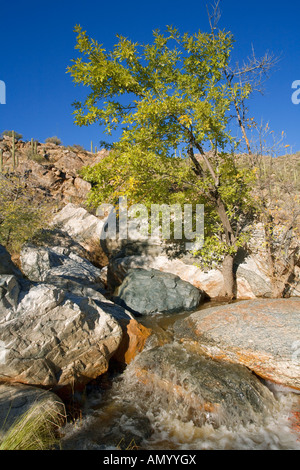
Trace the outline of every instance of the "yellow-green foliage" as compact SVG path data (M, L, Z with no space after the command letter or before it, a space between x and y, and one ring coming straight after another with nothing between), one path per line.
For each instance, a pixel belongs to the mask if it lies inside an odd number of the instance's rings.
M6 247L11 252L18 252L24 242L31 238L36 231L47 226L49 217L48 212L49 208L37 198L34 189L30 189L16 177L5 177L0 175L0 243Z
M207 246L220 256L225 253L233 254L244 241L244 230L252 216L253 206L249 190L254 177L253 172L238 170L232 150L236 148L237 143L231 132L231 117L230 107L242 105L251 93L251 85L229 82L226 73L234 40L230 32L220 31L181 34L177 29L170 27L164 33L154 31L152 44L138 44L120 35L112 51L106 50L77 26L77 49L81 55L68 70L75 82L86 86L91 90L85 101L74 103L76 125L87 125L97 122L105 126L106 131L110 136L113 131L121 130L121 137L114 144L112 153L95 167L83 169L82 176L93 184L89 202L94 205L104 202L115 202L119 196L126 195L130 204L139 202L144 204L157 203L204 203ZM200 155L197 163L194 152ZM182 158L176 157L179 152ZM219 245L214 244L219 239Z

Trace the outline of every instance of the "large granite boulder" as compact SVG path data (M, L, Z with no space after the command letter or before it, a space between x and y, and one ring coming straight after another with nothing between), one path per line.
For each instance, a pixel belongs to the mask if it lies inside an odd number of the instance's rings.
M100 246L100 239L103 227L105 222L101 218L97 217L90 213L82 207L69 203L60 211L55 215L52 221L53 225L65 232L74 240L80 243L85 248L89 249L94 242Z
M299 337L300 325L300 298L294 298L290 299L260 299L236 302L226 305L213 307L192 313L188 318L175 322L174 329L176 338L192 348L213 358L245 365L256 374L261 377L276 383L300 390L300 341Z
M84 258L73 251L60 245L56 246L36 246L32 244L28 244L23 247L20 257L22 269L27 278L35 282L45 282L79 295L96 297L102 299L105 291L103 283L101 279L101 270L93 265L90 261Z
M0 380L4 381L43 386L57 390L63 387L82 386L108 370L109 361L121 343L123 334L117 318L126 315L123 309L109 302L102 302L86 297L79 297L48 284L42 284L32 287L29 291L21 294L16 308L2 308L0 314Z
M65 206L54 217L52 221L52 225L70 236L72 240L78 243L88 251L88 259L102 267L108 264L108 259L101 245L101 235L105 225L106 215L102 217L97 217L82 207L75 204L70 203ZM77 192L76 186L78 178L74 180L74 187Z
M163 313L172 313L182 311L188 311L197 308L205 298L204 293L187 282L181 280L179 277L169 273L165 273L155 270L134 269L130 271L119 288L116 290L114 300L133 312L148 315L158 312Z

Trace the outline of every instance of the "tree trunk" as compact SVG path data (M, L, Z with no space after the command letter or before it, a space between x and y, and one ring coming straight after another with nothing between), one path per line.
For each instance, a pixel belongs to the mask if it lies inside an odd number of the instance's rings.
M223 287L220 293L220 297L225 298L229 300L236 298L236 278L234 272L233 266L234 260L234 256L230 255L226 255L224 259L222 264L222 268L223 282L224 282Z
M227 214L225 205L219 192L219 178L216 174L210 162L202 148L195 140L192 135L189 150L189 156L195 166L196 173L200 178L203 174L203 170L200 163L196 158L193 152L193 143L194 143L202 156L209 172L213 179L214 183L214 188L209 191L209 199L215 206L215 208L220 218L224 231L226 243L229 247L233 247L235 245L236 237L232 228L229 218ZM230 255L226 255L222 264L222 271L224 282L223 288L219 296L229 299L232 299L236 297L236 284L233 266L234 256Z
M248 139L244 124L243 124L238 105L235 99L233 99L234 104L236 111L238 122L242 132L247 148L248 152L249 155L252 156L252 153L249 140Z
M234 271L234 255L227 254L224 259L222 265L222 272L224 285L220 295L221 297L225 297L227 299L232 299L236 298L236 293L237 289L235 276ZM216 208L224 229L226 240L227 246L234 246L235 242L235 237L228 217L226 211L224 204L219 194L216 201Z

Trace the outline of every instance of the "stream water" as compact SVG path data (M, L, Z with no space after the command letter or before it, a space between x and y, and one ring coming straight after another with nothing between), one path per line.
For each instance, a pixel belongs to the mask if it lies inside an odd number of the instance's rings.
M300 450L300 434L295 432L293 424L293 412L300 412L300 395L291 390L261 380L244 367L222 363L195 354L174 339L172 327L176 320L181 319L190 314L185 313L176 315L160 315L138 319L146 326L150 327L153 332L144 349L122 372L113 368L88 388L81 419L66 426L62 442L62 449L90 450L129 449L163 450ZM201 308L211 307L211 302Z

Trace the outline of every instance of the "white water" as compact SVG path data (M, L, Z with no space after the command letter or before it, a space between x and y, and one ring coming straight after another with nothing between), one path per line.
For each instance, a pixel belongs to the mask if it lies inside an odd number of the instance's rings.
M276 391L277 405L274 414L261 417L255 422L230 428L225 425L215 428L209 423L198 427L193 420L186 421L181 419L180 410L166 407L165 395L153 397L151 393L140 395L134 372L133 363L125 372L121 380L116 382L111 389L104 395L95 394L90 396L85 410L83 420L67 427L64 440L66 447L76 449L96 449L117 448L127 432L133 433L132 442L137 444L141 449L209 450L300 450L300 436L295 433L291 426L291 411L298 401L299 397L290 391ZM148 420L153 432L151 436L137 443L136 436L144 434L135 425L139 418ZM105 434L109 433L116 425L121 426L121 430L111 442L103 445Z
M293 430L291 423L292 411L300 411L300 396L292 390L265 382L265 386L271 391L275 398L275 405L268 408L245 425L226 422L220 418L220 426L216 425L216 417L211 421L208 415L205 424L198 424L202 421L194 410L190 417L184 398L175 399L154 383L141 383L137 376L136 361L133 361L120 376L114 379L112 387L105 392L95 391L89 395L85 407L82 420L67 426L62 443L65 449L112 449L120 447L122 443L129 447L135 444L139 449L158 450L295 450L300 450L300 435ZM161 334L152 336L145 350L153 348L163 338L164 342L172 341L169 332L165 330ZM236 410L232 410L233 416Z

